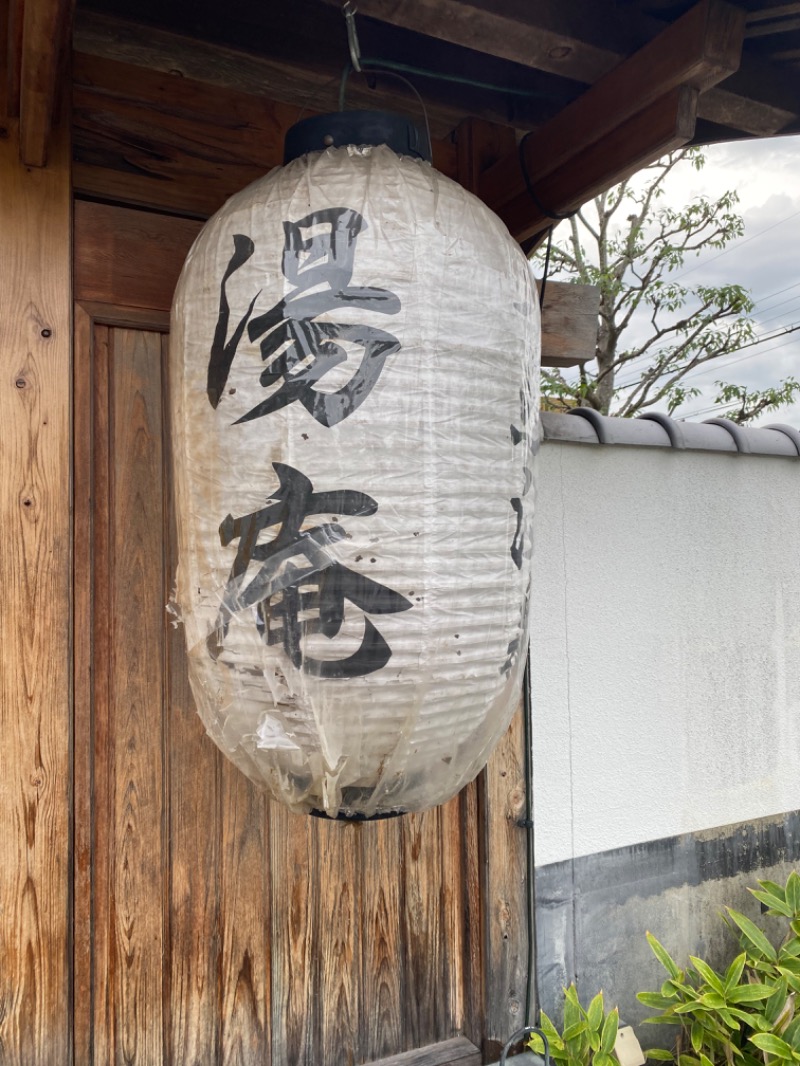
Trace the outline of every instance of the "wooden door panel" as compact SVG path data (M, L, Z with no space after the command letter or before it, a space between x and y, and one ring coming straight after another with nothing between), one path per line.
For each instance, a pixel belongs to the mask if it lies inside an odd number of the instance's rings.
M133 1066L341 1066L385 1062L419 1048L418 1062L477 1064L484 1008L477 793L474 785L445 807L401 819L354 825L296 816L258 791L211 743L195 711L187 679L183 632L166 612L176 563L169 455L166 317L176 273L177 252L191 235L187 227L150 215L140 223L125 210L120 230L105 220L91 235L92 254L85 253L85 229L76 231L78 294L87 298L76 310L76 678L75 1057L83 1065L129 1062ZM154 280L134 287L137 240L153 270L164 263L163 295L154 300ZM126 259L111 278L104 271L103 240ZM171 249L160 258L149 254L161 241Z
M150 367L160 364L161 338L157 333L101 329L97 337L96 412L103 424L97 429L94 527L102 570L95 569L94 668L100 683L95 689L92 786L95 868L93 929L95 990L93 1028L96 1061L162 1063L164 932L162 918L165 878L162 796L164 739L163 690L164 665L163 536L164 515L161 393ZM80 743L92 743L92 738L80 737Z

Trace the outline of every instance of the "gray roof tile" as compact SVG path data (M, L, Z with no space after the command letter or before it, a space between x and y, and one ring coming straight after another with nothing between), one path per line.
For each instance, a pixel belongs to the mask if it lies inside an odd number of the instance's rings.
M595 444L620 444L632 446L659 447L769 456L800 458L800 431L788 425L776 424L763 428L742 427L730 420L714 418L701 423L679 421L658 413L649 413L630 419L609 417L587 408L575 408L567 413L541 412L543 440Z

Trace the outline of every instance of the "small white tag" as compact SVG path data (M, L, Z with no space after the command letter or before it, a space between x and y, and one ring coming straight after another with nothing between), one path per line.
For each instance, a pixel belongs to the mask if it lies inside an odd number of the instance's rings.
M621 1066L644 1066L645 1056L632 1027L626 1026L618 1029L614 1050Z

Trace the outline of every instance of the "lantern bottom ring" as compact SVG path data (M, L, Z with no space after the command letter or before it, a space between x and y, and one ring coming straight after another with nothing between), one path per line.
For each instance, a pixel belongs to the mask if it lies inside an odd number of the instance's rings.
M334 816L327 814L324 810L312 809L309 813L314 817L330 820L338 820L348 822L368 822L398 817L403 815L408 812L398 810L396 811L382 812L371 815L366 815L362 813L356 812L350 814L341 812Z

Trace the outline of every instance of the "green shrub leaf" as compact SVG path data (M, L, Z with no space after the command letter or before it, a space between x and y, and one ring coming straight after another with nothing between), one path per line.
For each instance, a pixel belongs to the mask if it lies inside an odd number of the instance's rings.
M603 994L601 990L592 1000L587 1011L587 1020L590 1030L598 1032L602 1024L605 1011L604 1006Z
M742 951L733 961L728 968L724 978L725 991L726 997L732 989L736 987L741 979L743 973L746 960L746 953Z
M703 978L720 996L724 996L725 992L723 981L711 967L703 960L690 955L690 960L698 972Z
M608 1054L614 1049L617 1036L619 1018L617 1009L615 1007L607 1016L603 1025L601 1039L601 1052Z
M773 962L777 962L777 952L761 930L746 916L728 906L728 913L746 938L759 952L763 956Z
M733 989L728 995L728 1001L733 1004L748 1003L768 999L772 994L774 990L771 986L764 983L754 983L742 985Z
M783 1033L783 1037L796 1051L800 1050L800 1015L793 1020Z
M678 978L680 971L672 958L660 942L648 930L646 937L651 948L656 957L672 978Z
M674 1055L670 1052L664 1049L658 1048L653 1048L643 1052L646 1058L659 1061L670 1062L674 1062Z
M703 1045L704 1032L703 1028L698 1021L694 1021L691 1026L690 1035L691 1044L694 1051L699 1053Z
M668 997L655 992L643 992L637 994L637 999L646 1006L658 1009L668 1009L678 1002L677 997L675 996Z
M783 1059L792 1059L792 1050L791 1046L781 1039L773 1034L767 1033L760 1033L750 1037L750 1041L768 1054Z
M579 1036L586 1032L588 1027L587 1022L583 1019L578 1020L564 1029L563 1036L564 1043L569 1043L573 1041Z
M771 911L782 914L787 917L793 917L793 910L791 906L782 899L768 892L763 892L749 888L750 893Z
M792 871L789 876L786 885L785 898L795 915L800 911L800 876L796 871Z

